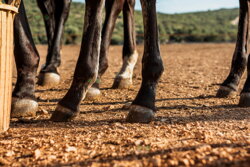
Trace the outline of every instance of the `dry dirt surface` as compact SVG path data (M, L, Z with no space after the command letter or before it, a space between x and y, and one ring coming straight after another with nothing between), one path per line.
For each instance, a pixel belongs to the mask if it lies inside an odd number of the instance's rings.
M234 166L245 167L250 166L250 108L238 108L239 95L232 98L222 99L214 97L220 84L229 72L232 55L234 48L234 44L168 44L160 47L165 66L165 71L159 83L156 103L158 110L155 120L149 124L131 124L124 121L128 111L124 109L124 105L133 100L139 88L141 80L141 67L140 62L144 47L139 46L140 60L136 67L134 77L134 84L130 89L118 90L110 89L115 75L121 65L121 57L122 47L113 45L110 49L110 67L104 76L101 84L102 96L94 100L83 100L80 107L81 114L74 121L67 123L53 123L48 120L55 108L57 103L63 96L69 87L79 51L79 46L63 46L63 60L61 69L62 79L61 84L51 87L37 87L36 95L39 102L39 111L36 118L23 120L12 119L10 130L0 135L0 164L7 166L111 166L119 167L128 166L134 167L151 166ZM38 46L41 58L43 64L46 52L46 46ZM242 90L242 82L240 88Z

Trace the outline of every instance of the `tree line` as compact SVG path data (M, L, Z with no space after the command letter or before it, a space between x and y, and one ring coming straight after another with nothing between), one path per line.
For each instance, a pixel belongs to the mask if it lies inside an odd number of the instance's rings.
M237 28L237 24L232 24L233 20L238 17L239 13L239 9L220 9L220 10L201 12L188 13L180 14L168 14L158 13L158 20L160 43L178 42L233 42L236 40ZM64 29L63 44L79 44L81 41L83 23L84 19L84 15L85 5L82 3L72 2L71 9L69 17ZM29 0L25 2L27 13L35 43L38 44L46 44L47 39L46 37L45 28L43 20L41 13L36 4L36 0ZM114 32L112 38L111 44L123 44L123 24L122 13L118 18ZM136 11L135 14L137 41L138 44L143 43L143 21L141 11Z

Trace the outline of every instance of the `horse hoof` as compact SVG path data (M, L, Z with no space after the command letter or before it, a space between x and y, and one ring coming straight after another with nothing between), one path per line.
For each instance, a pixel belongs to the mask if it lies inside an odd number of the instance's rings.
M86 99L92 100L95 99L101 95L101 91L97 88L92 87L90 88L89 88L85 98Z
M132 102L128 102L124 104L122 108L122 109L127 110L129 110L132 105Z
M126 89L130 88L130 87L132 84L132 79L128 78L116 77L118 78L115 78L112 88L115 89Z
M40 73L38 77L38 85L44 86L57 85L60 83L60 75L59 75L55 73L49 72L51 73Z
M150 123L154 118L154 114L155 114L153 110L148 108L137 105L131 105L129 109L130 109L130 111L126 119L127 122L132 123Z
M250 107L250 93L242 93L240 97L239 106L242 107Z
M78 112L72 110L62 106L58 104L50 119L51 121L56 122L68 122L74 119L78 114Z
M233 97L237 95L237 93L234 89L224 86L220 86L220 87L216 95L216 97L220 98L224 98Z
M18 118L31 117L35 117L38 109L38 104L35 100L27 99L21 99L13 97L12 99L11 110L11 117L14 118Z

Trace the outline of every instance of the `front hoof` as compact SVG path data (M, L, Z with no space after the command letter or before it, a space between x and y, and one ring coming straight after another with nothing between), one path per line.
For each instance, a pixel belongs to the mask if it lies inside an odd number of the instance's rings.
M69 109L58 104L50 119L51 121L56 122L67 122L73 120L78 114L78 112L76 111L72 111L74 110Z
M220 86L220 87L216 95L216 97L221 98L235 97L237 94L237 93L234 89L224 86Z
M13 97L12 99L11 110L11 117L14 118L18 118L31 117L35 117L38 109L38 104L35 100L27 99L21 99Z
M129 109L130 109L130 111L126 119L127 122L132 123L150 123L154 118L155 112L151 109L137 105L131 105Z
M118 77L116 78L115 78L112 88L115 89L126 89L130 88L130 87L132 84L132 79L130 78L126 78Z
M97 88L92 87L90 88L89 88L87 93L85 99L93 100L100 96L101 95L101 91Z
M250 107L250 93L242 93L240 97L239 106L242 107Z
M60 75L55 73L50 72L48 73L40 73L38 77L38 85L44 86L57 85L60 83Z

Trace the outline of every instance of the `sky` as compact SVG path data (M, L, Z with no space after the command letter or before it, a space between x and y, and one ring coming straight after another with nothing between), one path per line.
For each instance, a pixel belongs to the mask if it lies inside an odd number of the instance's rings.
M202 11L213 10L223 8L232 8L239 7L239 0L157 0L157 10L158 12L167 13L180 13L191 12ZM139 0L136 0L136 9L141 10L140 4ZM75 1L80 2L84 2L84 0L72 0Z

